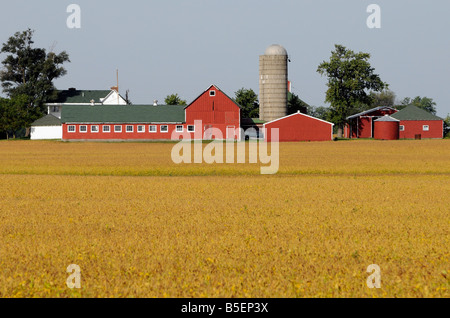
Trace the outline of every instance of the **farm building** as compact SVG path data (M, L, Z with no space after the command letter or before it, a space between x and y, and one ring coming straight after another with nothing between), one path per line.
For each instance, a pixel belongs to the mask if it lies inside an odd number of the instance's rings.
M267 142L272 142L272 133L271 129L279 129L279 142L292 141L329 141L333 139L333 128L334 124L314 117L297 112L297 113L286 116L264 124L265 138Z
M239 140L241 138L239 130L240 126L240 107L216 86L212 85L187 106L146 105L69 105L64 107L62 111L63 135L62 140L171 140L173 132L176 139L181 136L188 136L192 139L221 139L230 138Z
M344 138L374 138L374 130L375 120L379 119L386 115L391 115L397 112L397 110L391 107L381 106L350 116L347 118L348 124L344 128Z
M118 92L114 86L111 90L78 90L75 88L71 88L67 90L63 90L57 91L55 98L46 103L48 110L48 114L52 114L56 117L61 119L61 114L63 106L68 105L73 105L77 106L84 105L127 105L126 101Z
M62 139L62 125L61 120L53 115L49 114L44 117L37 120L31 124L31 128L30 137L31 140L41 140Z
M444 137L444 123L443 119L413 105L411 105L390 116L400 121L399 134L399 139L423 139L421 138L430 139L439 139Z
M399 140L399 133L400 121L388 115L387 115L374 121L374 138L380 140Z

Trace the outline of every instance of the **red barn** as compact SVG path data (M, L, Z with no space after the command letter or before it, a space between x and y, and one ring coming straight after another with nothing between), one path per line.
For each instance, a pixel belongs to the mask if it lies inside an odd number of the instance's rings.
M212 85L188 106L146 105L66 105L62 110L63 140L165 140L178 139L181 135L185 136L189 134L192 139L223 139L227 138L240 139L240 107L216 86ZM216 129L214 134L208 128Z
M440 139L444 137L444 123L443 119L415 106L411 105L392 115L392 117L400 121L400 139L423 139L421 138L429 139L433 138L436 139Z
M186 125L194 125L194 121L202 121L203 127L200 127L205 134L210 127L220 131L224 139L233 139L240 140L240 107L229 97L215 85L212 85L206 90L190 104L186 108ZM209 136L204 136L204 139L210 139Z
M374 138L374 124L376 120L386 115L391 115L397 112L397 110L391 107L381 106L347 117L348 123L344 128L344 138Z
M271 129L279 129L279 142L290 141L328 141L333 140L333 128L334 124L299 112L294 114L286 116L264 124L265 138L267 142L272 142L272 133Z

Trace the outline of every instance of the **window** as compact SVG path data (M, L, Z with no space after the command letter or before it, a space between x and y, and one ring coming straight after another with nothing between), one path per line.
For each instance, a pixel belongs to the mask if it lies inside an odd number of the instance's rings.
M59 107L58 106L54 106L52 107L51 108L51 112L55 113L59 113L60 111L59 112Z
M404 125L400 125L400 131L405 131L405 126Z
M211 90L209 93L210 96L212 97L216 96L216 91L215 90Z
M121 133L122 131L122 126L118 125L114 126L114 132L117 133Z
M82 125L81 127L80 125L80 132L83 133L87 133L87 126L86 125Z
M190 132L195 132L195 126L193 125L188 125L187 129L189 133Z
M110 133L111 129L110 131L110 126L108 125L104 125L103 128L103 132L106 133Z
M99 126L95 125L92 125L91 128L91 132L94 133L98 133L99 131Z
M168 126L166 125L162 125L160 128L160 132L165 133L169 132L168 131Z
M141 125L137 126L137 129L138 133L144 133L145 131L145 126Z
M429 125L423 125L423 131L429 131Z
M155 133L157 132L157 128L156 125L150 125L149 128L149 132L151 133Z
M183 130L183 126L181 125L177 125L176 128L176 132L181 132L182 134Z
M68 126L68 132L71 133L75 133L76 131L76 126L72 125Z
M127 125L126 128L126 132L128 133L132 133L134 131L134 127L131 125Z

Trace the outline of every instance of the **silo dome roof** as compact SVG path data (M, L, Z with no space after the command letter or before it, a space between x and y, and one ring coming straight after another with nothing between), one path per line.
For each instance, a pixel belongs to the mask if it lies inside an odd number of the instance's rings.
M288 55L287 51L283 46L276 44L275 44L268 47L265 52L265 55L283 55L287 56Z

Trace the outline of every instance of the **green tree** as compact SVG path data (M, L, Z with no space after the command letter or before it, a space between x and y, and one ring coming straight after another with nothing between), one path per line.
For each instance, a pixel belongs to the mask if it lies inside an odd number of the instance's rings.
M45 49L33 47L33 30L28 29L22 32L17 32L4 43L0 52L7 54L6 58L2 61L4 67L0 74L0 79L3 90L10 98L14 98L18 96L24 95L28 96L28 105L23 105L25 117L23 123L25 127L30 125L32 121L43 115L45 102L57 93L53 84L54 80L68 73L62 66L65 62L70 62L68 54L64 51L59 54L52 52L47 53Z
M444 120L444 136L446 137L450 137L450 114L447 114L447 116Z
M15 134L20 128L24 127L27 122L29 115L27 112L27 108L23 105L29 105L29 97L26 95L19 95L10 99L4 98L0 98L0 131L6 133L7 140L11 136L15 139Z
M241 106L241 118L259 118L259 103L257 94L251 89L242 88L235 92L235 96L234 100L237 104Z
M317 106L309 106L308 109L308 115L324 120L329 121L330 119L330 108L323 106L315 107Z
M388 89L387 89L380 92L370 92L370 95L373 101L372 100L371 108L375 107L384 106L392 107L395 106L396 94L390 90Z
M330 61L323 61L318 67L317 72L328 77L326 97L325 102L331 103L331 120L338 126L338 137L342 137L343 128L347 121L347 118L358 104L363 104L370 105L374 101L367 91L381 91L389 86L386 83L382 82L379 75L375 74L373 69L368 61L371 54L362 52L356 53L348 49L341 45L335 45L335 49L332 53Z
M406 106L413 105L426 111L435 115L436 115L437 111L435 105L436 107L436 104L433 100L432 98L418 96L413 99L408 97L404 98L401 102L401 106Z
M182 100L178 95L179 94L170 94L172 95L168 95L165 99L165 104L168 105L187 105L187 104L186 100Z
M297 95L290 92L288 92L288 105L287 103L288 109L288 115L296 113L299 111L304 114L307 114L309 105L300 99Z

